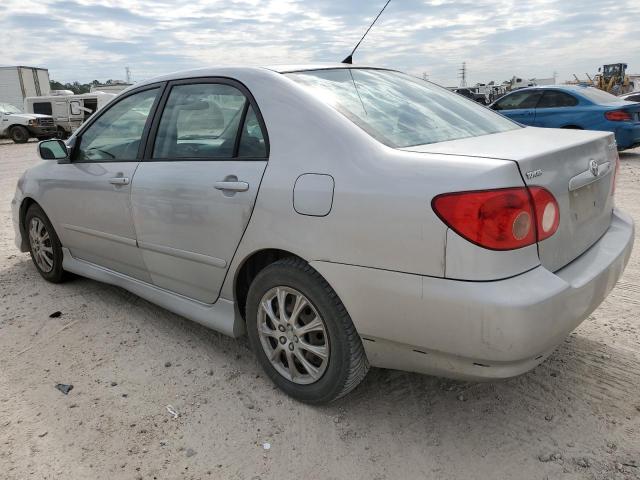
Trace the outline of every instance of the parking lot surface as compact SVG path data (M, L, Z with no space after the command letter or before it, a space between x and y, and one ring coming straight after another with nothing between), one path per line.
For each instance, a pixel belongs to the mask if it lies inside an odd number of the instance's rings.
M208 478L251 479L291 478L312 479L640 479L640 241L636 246L624 276L606 301L542 365L524 376L498 383L466 383L402 372L374 369L354 392L330 406L311 407L293 401L274 388L256 363L246 341L227 338L149 303L121 289L78 277L63 285L47 284L37 273L28 255L14 248L10 208L16 182L23 170L37 162L36 143L20 145L0 140L0 473L2 479L204 479ZM640 149L622 154L616 203L640 222ZM73 384L67 396L54 387L58 384Z

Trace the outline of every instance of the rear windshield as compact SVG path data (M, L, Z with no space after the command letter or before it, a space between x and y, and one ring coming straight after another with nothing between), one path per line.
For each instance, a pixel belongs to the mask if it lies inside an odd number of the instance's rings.
M598 104L606 104L625 103L624 99L622 99L611 94L593 87L589 87L578 91L580 93L592 102Z
M289 73L287 76L309 90L315 97L319 98L340 112L377 140L391 147L401 148L491 134L521 128L513 122L474 102L428 82L398 72L368 69L329 69Z

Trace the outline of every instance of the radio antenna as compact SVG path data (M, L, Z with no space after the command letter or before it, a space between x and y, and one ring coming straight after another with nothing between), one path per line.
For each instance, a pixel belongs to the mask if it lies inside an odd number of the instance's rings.
M362 37L355 46L349 56L348 56L340 63L348 64L352 64L353 60L353 55L373 26L386 8L391 0L387 0L384 6L375 18Z

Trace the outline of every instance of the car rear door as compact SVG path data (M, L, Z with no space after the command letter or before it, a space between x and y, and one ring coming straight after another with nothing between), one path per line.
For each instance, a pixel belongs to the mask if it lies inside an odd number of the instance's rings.
M145 153L134 179L131 199L138 244L153 283L157 286L202 302L211 303L216 301L229 265L249 221L268 158L268 138L258 108L249 91L238 82L228 79L194 79L170 82L161 102L161 114L156 115Z
M578 99L569 93L551 89L544 90L542 96L536 105L536 109L534 125L542 127L555 128L561 128L567 126L582 126L582 121L580 118L581 112L578 106L579 102Z
M534 125L535 121L535 108L539 99L542 95L542 91L526 89L526 90L512 92L495 103L493 108L509 118L525 125Z
M124 96L108 108L77 136L73 138L70 162L58 164L51 170L43 191L42 204L53 222L64 246L69 249L72 256L126 275L146 281L150 281L141 253L136 244L136 236L130 206L131 183L139 163L143 150L141 146L150 125L150 119L160 97L161 84L144 88Z

